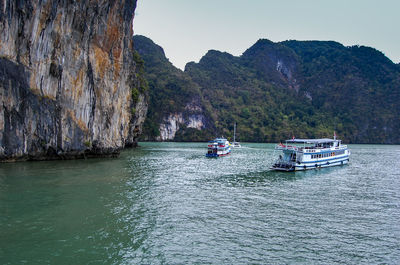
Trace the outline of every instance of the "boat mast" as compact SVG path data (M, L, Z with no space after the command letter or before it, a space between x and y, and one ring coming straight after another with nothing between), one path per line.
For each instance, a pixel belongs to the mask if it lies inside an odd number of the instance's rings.
M237 142L235 141L236 127L236 123L234 123L234 138L233 142Z

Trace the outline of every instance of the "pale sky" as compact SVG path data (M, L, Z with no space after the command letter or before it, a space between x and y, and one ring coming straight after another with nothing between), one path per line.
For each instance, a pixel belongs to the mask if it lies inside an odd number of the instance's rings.
M163 48L168 59L177 67L183 69L187 62L193 61L197 62L210 49L218 50L239 56L259 39L268 39L275 42L287 40L331 40L336 41L346 46L359 45L370 46L382 52L395 63L400 63L400 0L138 0L134 23L134 33L148 37Z

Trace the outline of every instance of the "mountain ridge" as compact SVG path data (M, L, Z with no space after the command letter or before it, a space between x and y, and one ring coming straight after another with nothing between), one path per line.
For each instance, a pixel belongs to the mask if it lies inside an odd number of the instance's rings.
M334 130L348 143L400 143L399 130L400 71L398 66L376 49L363 46L346 46L334 41L296 41L292 40L275 43L266 39L260 39L240 56L234 56L228 53L215 50L208 51L197 63L189 62L181 74L188 77L198 87L204 103L207 103L210 115L207 119L214 124L215 129L209 131L216 136L224 135L228 137L232 136L233 123L237 122L241 141L251 141L274 142L293 136L315 138L332 136ZM199 137L206 141L207 137Z

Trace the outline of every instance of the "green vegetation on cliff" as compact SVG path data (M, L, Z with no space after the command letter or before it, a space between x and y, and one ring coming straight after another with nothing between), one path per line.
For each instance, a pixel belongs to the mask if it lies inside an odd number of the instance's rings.
M145 60L145 70L149 81L152 98L149 109L149 119L154 121L154 131L158 130L160 120L154 117L184 107L185 93L198 93L207 115L208 122L214 127L207 132L214 132L215 136L231 137L234 123L238 124L238 135L240 141L273 142L292 137L331 137L335 129L342 140L353 143L400 143L400 68L380 52L372 48L360 46L346 47L333 41L289 41L274 43L268 40L259 40L239 57L233 56L227 53L211 50L197 63L192 62L187 64L184 73L172 66L164 55L160 57L160 47L150 43L145 56L138 50ZM185 136L185 140L208 140L209 135L193 130ZM174 140L183 140L178 132Z
M289 41L283 43L294 50L301 57L301 66L300 75L302 79L300 93L310 93L313 97L312 104L315 109L336 117L336 126L345 139L351 142L364 143L400 143L400 129L399 125L400 105L400 72L396 65L380 52L372 48L361 46L346 47L334 42L323 42L311 41L307 42Z

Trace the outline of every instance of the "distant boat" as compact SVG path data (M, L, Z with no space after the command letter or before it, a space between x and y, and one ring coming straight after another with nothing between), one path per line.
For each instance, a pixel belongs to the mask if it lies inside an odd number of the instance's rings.
M283 151L283 157L281 154L279 158L270 169L280 171L293 171L313 169L347 164L349 161L349 157L351 153L347 146L341 144L341 140L337 140L335 134L333 139L296 139L286 140L286 144L280 144L275 147L275 150L279 150Z
M206 155L206 157L217 157L229 155L231 152L231 145L227 139L223 138L217 138L212 141L209 141L208 144L208 151Z
M240 142L237 142L235 138L236 134L236 122L234 125L234 139L232 145L233 148L239 148L241 147Z

